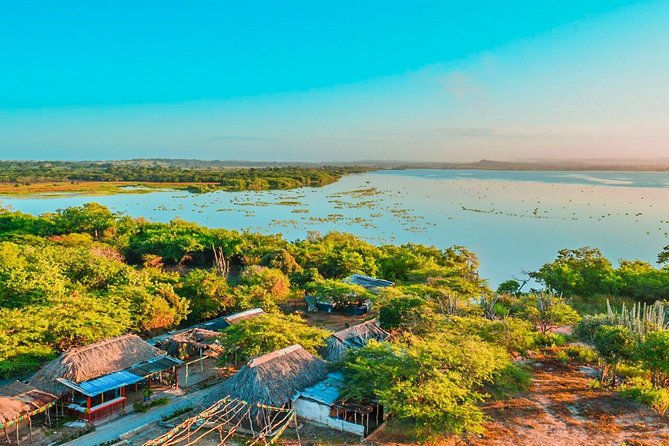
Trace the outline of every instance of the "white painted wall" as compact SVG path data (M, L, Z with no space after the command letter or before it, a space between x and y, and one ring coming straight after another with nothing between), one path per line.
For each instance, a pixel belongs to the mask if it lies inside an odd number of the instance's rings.
M333 428L342 431L362 436L364 436L364 426L339 419L334 418L330 416L330 406L325 405L309 400L303 398L299 398L293 402L293 407L296 411L298 416L302 418L324 426Z

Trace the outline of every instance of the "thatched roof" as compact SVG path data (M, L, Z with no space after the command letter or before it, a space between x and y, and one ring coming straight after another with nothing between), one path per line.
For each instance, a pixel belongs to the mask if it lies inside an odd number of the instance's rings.
M222 353L223 349L217 341L220 334L215 331L198 328L193 328L186 331L177 333L160 343L160 347L170 355L179 358L185 358L200 355L200 351L204 355L216 357Z
M253 404L258 403L280 407L288 404L296 393L323 380L327 377L327 366L325 362L305 350L298 344L252 359L233 376L220 386L216 392L212 392L205 403L210 405L227 396L249 402Z
M353 326L333 334L326 341L326 345L323 356L329 361L336 362L342 361L348 349L362 348L372 339L379 341L385 341L391 335L376 325L376 320L371 320L361 324Z
M166 355L163 351L149 344L134 334L130 334L97 342L84 347L73 348L65 352L39 369L30 381L31 384L40 389L60 396L67 391L66 387L55 380L59 378L63 378L75 383L79 383L126 369L138 363L146 361L156 357Z
M57 397L53 395L39 390L27 384L17 381L0 388L0 425L17 419L22 415L29 413L46 406L55 401Z

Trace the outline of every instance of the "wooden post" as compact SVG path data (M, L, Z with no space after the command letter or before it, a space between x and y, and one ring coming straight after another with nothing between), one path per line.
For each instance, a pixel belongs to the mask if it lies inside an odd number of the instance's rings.
M176 366L173 367L174 382L174 386L175 390L179 388L178 381L178 371Z
M200 349L200 367L202 373L203 371L203 360L202 349Z
M28 416L29 426L29 441L31 445L32 443L32 420L30 416Z
M189 369L189 364L190 363L186 362L185 377L185 386L187 389L188 385Z
M6 427L3 426L3 430L7 441L7 444L10 445L11 443L11 441L8 434Z
M87 398L87 417L89 423L91 420L91 398L89 395Z
M20 443L20 425L18 421L16 423L16 437L17 445L21 444Z

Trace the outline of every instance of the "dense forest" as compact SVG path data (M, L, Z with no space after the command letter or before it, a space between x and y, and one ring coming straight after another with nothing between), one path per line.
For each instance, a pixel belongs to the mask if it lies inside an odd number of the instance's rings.
M235 311L261 306L269 315L247 321L223 331L221 340L228 355L241 360L298 342L316 354L329 333L281 310L289 300L303 298L305 290L346 302L353 295L373 299L380 326L393 333L393 343L373 343L348 355L338 367L347 375L345 396L360 400L377 399L422 442L444 434L482 432L485 418L479 405L490 398L505 398L528 389L531 372L525 361L537 350L560 360L585 362L602 370L597 386L615 388L624 395L655 407L659 412L669 400L669 338L662 300L669 298L669 246L658 257L664 266L624 261L616 268L595 249L566 250L531 275L545 290L523 290L520 282L511 279L494 292L478 274L477 256L460 245L444 249L414 244L377 246L346 233L311 234L303 240L288 242L280 236L208 228L181 220L157 223L113 213L99 204L92 203L39 216L0 210L0 377L22 376L64 349L132 331L147 336ZM392 280L397 284L376 295L340 280L353 273L361 273ZM554 328L567 325L575 327L573 335L556 334ZM649 304L644 310L629 309L639 301ZM569 344L578 339L586 344Z
M36 183L59 182L137 182L160 183L187 183L195 191L204 191L215 188L227 190L254 190L287 189L309 186L323 186L335 182L345 174L365 172L371 169L357 166L290 166L268 167L231 167L214 163L181 163L156 160L151 162L145 161L76 162L56 161L0 161L0 183L12 183L18 186Z

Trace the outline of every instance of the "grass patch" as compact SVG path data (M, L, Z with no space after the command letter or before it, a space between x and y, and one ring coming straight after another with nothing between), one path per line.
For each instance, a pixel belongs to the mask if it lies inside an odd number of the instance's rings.
M622 385L619 390L619 394L624 397L651 407L663 417L669 408L669 391L665 388L658 388L653 386L651 382L645 379L637 377Z
M166 397L161 397L149 401L149 402L145 403L141 401L137 401L133 403L133 407L135 412L141 413L145 413L150 409L154 407L163 406L168 404L170 400Z
M521 393L528 391L530 387L532 375L530 370L526 367L515 364L511 364L495 374L494 383L486 387L486 391L490 394L492 398L499 400L511 399Z

